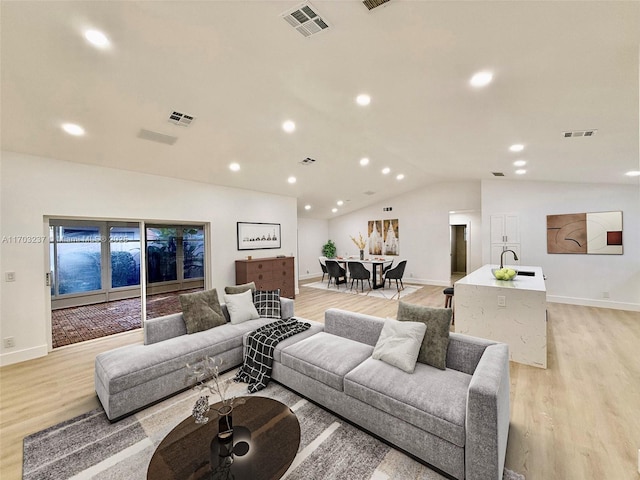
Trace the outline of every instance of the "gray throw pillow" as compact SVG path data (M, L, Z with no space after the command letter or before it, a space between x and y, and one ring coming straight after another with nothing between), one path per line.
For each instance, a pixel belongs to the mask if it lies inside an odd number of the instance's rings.
M179 298L183 313L183 317L188 335L194 333L212 328L226 323L219 301L216 289L205 291L179 295Z
M251 290L253 293L256 289L255 282L251 282L249 283L233 286L226 286L225 289L225 293L228 294L238 294L243 293L248 290Z
M372 354L372 358L383 361L404 371L410 373L414 372L416 363L418 356L426 330L426 325L421 322L400 322L394 319L387 318L385 322Z
M229 313L231 323L236 324L251 320L260 318L254 304L251 289L238 294L225 294L224 297L226 306Z
M442 370L446 369L446 358L449 341L449 332L452 314L452 310L448 308L437 308L410 304L400 301L398 309L397 318L400 321L423 322L427 328L418 357L418 362L427 364Z

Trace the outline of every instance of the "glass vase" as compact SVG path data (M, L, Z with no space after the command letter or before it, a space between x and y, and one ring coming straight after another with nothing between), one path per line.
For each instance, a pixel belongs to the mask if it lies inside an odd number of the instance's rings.
M363 261L364 259L364 250L360 250L359 252L360 256L360 260Z
M233 435L233 422L232 417L233 407L230 405L224 405L217 409L218 417L218 438L221 443L227 443L232 441Z

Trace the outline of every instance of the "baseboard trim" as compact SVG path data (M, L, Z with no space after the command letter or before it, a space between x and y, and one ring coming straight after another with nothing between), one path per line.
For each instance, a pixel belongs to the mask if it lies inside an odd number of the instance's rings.
M42 345L30 348L7 353L0 354L0 366L5 366L41 357L48 355L48 345L44 344L46 345Z
M608 300L599 300L582 298L547 295L547 302L557 303L604 308L631 311L640 311L640 304L633 303L619 302Z

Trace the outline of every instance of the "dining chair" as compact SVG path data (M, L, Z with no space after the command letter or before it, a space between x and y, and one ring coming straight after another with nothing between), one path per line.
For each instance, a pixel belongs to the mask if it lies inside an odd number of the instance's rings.
M403 261L399 262L397 266L391 269L387 270L384 276L383 285L386 284L386 281L389 280L389 287L391 284L391 280L395 280L396 284L397 290L400 291L400 285L404 290L404 286L402 280L404 273L407 261L403 260Z
M326 267L328 272L329 279L328 288L330 285L333 278L337 289L339 285L347 282L346 275L346 270L342 267L334 260L326 260Z
M351 290L353 290L353 286L354 280L356 283L356 289L357 291L358 280L362 285L362 290L364 293L364 280L366 279L369 284L369 288L371 291L371 284L370 280L371 276L371 272L366 268L359 262L348 262L349 275L352 280L351 285Z
M392 268L394 263L394 259L392 259L390 264L385 267L384 265L383 268L383 275L390 269Z
M325 263L324 264L320 258L319 257L319 261L323 274L322 278L322 282L324 281L325 275L329 274Z

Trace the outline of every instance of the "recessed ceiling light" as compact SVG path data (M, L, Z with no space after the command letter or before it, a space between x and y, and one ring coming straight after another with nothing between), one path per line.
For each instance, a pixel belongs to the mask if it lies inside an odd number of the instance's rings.
M339 200L336 202L338 206L342 206L344 203L344 201L340 200Z
M523 150L524 149L524 145L520 144L514 144L509 147L509 150L513 152L519 152Z
M513 165L517 167L521 167L525 166L527 162L524 160L517 160L513 162Z
M382 169L381 172L385 175L389 174L391 170L389 167L386 167Z
M107 48L110 44L109 40L104 33L100 31L91 29L85 31L84 34L85 39L95 46L99 48Z
M526 174L527 170L525 169L519 169L515 171L516 174L521 175Z
M283 122L282 127L284 131L288 133L292 133L296 128L296 126L294 122L290 120L286 120L288 121Z
M240 165L238 163L234 162L229 165L229 169L235 172L239 171L240 169Z
M295 176L290 176L290 178L289 176L287 180L288 182L288 183L292 184L296 183L297 180Z
M365 166L369 164L369 158L364 157L362 158L361 158L359 163L360 163L361 166Z
M334 207L331 211L334 213L335 213L339 210L338 209Z
M308 204L304 206L305 211L306 210L310 210L311 209L311 205Z
M356 101L359 105L364 106L365 106L369 105L371 101L371 97L367 94L361 94L356 97Z
M405 176L404 174L398 174L396 177L397 180L403 180Z
M624 174L627 176L633 177L636 176L640 176L640 171L632 171L634 170L627 172Z
M71 135L77 136L81 136L85 134L85 129L80 126L76 124L68 123L66 123L62 125L63 130L67 133Z
M493 78L493 74L488 71L483 71L477 73L473 75L470 81L470 84L475 87L482 87L487 85L491 82Z

